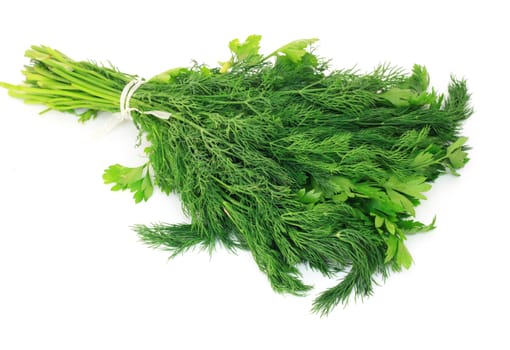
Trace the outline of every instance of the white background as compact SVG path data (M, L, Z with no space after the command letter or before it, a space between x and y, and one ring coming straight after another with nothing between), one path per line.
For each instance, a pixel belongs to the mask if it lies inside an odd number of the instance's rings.
M307 298L276 295L247 252L234 256L219 249L212 257L197 251L167 262L167 253L150 249L140 243L130 226L139 223L185 221L178 198L156 194L149 202L135 205L129 193L113 193L102 182L102 171L111 164L137 165L142 162L140 149L135 149L136 131L127 123L103 138L93 137L104 124L104 118L82 126L71 116L58 113L38 114L42 107L25 105L0 90L0 349L357 349L462 349L508 349L509 306L508 267L509 238L508 181L509 84L508 14L503 1L400 1L347 2L309 1L154 1L26 1L0 1L0 81L20 82L24 50L34 43L52 46L77 59L109 60L124 71L148 77L175 66L187 66L192 59L212 65L229 57L228 40L254 33L263 34L262 50L267 52L297 38L320 37L318 54L332 58L334 68L357 66L365 72L383 61L410 68L413 63L426 64L435 87L444 93L450 73L467 78L476 112L463 129L469 139L471 162L463 169L461 178L446 176L438 181L417 213L425 222L438 214L436 231L410 238L407 243L416 263L409 271L391 276L369 299L336 309L327 319L309 313L314 294L333 283L307 272L305 278L319 287Z

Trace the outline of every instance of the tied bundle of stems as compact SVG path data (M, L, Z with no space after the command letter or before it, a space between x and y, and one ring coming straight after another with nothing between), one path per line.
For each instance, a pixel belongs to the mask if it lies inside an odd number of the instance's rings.
M312 45L317 39L296 40L265 56L259 53L260 36L251 35L243 43L236 39L230 42L231 58L214 68L195 63L191 67L171 69L143 83L130 98L132 120L150 145L145 150L148 162L136 168L113 165L103 175L105 182L113 184L113 190L131 190L137 203L149 199L155 185L165 193L178 192L191 223L138 225L134 229L145 243L171 251L172 257L198 245L211 251L218 243L230 250L249 250L258 266L267 276L274 291L302 295L313 288L302 281L300 269L306 267L320 272L327 277L340 279L337 285L321 293L314 301L313 311L326 315L339 303L346 303L352 295L362 297L370 295L377 280L411 265L412 259L404 243L407 235L432 229L435 223L424 224L414 219L416 207L439 174L456 173L467 161L466 137L459 136L461 123L472 114L465 81L452 78L446 96L429 89L429 76L424 66L415 65L410 73L383 64L366 75L351 69L331 70L327 61L316 56ZM10 94L29 103L46 105L48 109L76 114L82 122L92 119L100 112L118 112L123 88L136 77L105 66L75 61L50 47L34 46L25 53L32 62L24 69L25 81L22 85L1 84ZM165 112L169 118L161 118L149 111Z

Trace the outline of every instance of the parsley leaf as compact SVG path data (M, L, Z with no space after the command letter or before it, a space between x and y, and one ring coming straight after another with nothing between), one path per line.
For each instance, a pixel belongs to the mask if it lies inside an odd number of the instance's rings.
M111 189L112 191L129 190L134 193L134 197L136 204L142 201L147 201L151 196L153 192L153 187L147 165L147 163L139 167L132 168L123 166L119 164L115 164L106 169L103 175L104 184L114 184ZM144 176L144 170L146 171Z
M399 192L410 196L417 199L426 199L426 197L421 193L430 190L431 185L426 182L426 177L418 176L420 177L410 177L402 181L398 180L395 176L392 176L384 185L387 190L394 190Z
M268 57L281 55L285 55L288 59L295 63L299 62L303 56L307 53L306 48L319 40L316 38L312 38L310 39L302 39L293 41L283 46L276 50L270 55Z

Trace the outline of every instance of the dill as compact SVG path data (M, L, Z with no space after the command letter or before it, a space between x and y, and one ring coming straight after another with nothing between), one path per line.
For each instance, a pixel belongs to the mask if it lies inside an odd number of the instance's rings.
M230 42L231 58L216 67L195 64L190 67L172 69L155 76L140 87L131 99L133 121L150 144L146 149L147 163L135 168L113 165L103 174L104 182L113 184L112 190L131 190L136 202L150 199L155 185L166 193L177 192L191 224L136 225L134 229L146 244L170 251L175 256L197 246L211 250L219 243L230 250L242 249L249 250L258 266L267 276L274 291L302 295L313 287L302 282L299 266L305 265L329 277L344 276L337 285L319 295L313 305L313 311L326 315L339 303L346 303L352 295L363 297L371 295L376 278L411 266L412 259L405 245L407 235L434 229L434 222L427 225L414 220L415 209L438 176L445 173L455 174L467 161L466 138L459 135L461 123L472 114L465 80L452 79L446 96L429 88L429 77L425 67L415 65L410 73L384 64L365 74L352 70L332 70L328 61L316 56L312 47L316 39L296 40L265 56L259 53L260 36L251 35L243 43L236 39ZM76 114L82 122L95 118L99 111L118 112L120 92L135 76L122 73L114 68L73 60L56 50L43 46L34 46L25 53L32 63L24 68L25 82L21 85L1 84L10 94L29 103L46 105L49 109ZM169 112L171 116L167 121L143 112L155 110Z

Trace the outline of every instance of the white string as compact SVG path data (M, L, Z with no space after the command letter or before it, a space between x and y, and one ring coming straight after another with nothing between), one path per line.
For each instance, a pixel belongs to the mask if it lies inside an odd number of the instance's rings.
M100 131L98 136L103 136L107 134L124 121L127 120L132 120L131 112L137 112L141 114L147 115L151 115L164 120L168 119L172 116L169 112L152 110L153 111L141 111L135 108L130 108L130 101L134 94L140 86L144 84L146 80L137 77L133 79L125 85L121 93L120 98L120 112L112 114L112 118L107 121L102 131Z
M136 91L141 85L146 82L141 78L135 78L125 85L121 94L120 99L120 113L124 119L131 119L130 111L137 111L140 113L138 110L130 108L130 101L132 97Z

